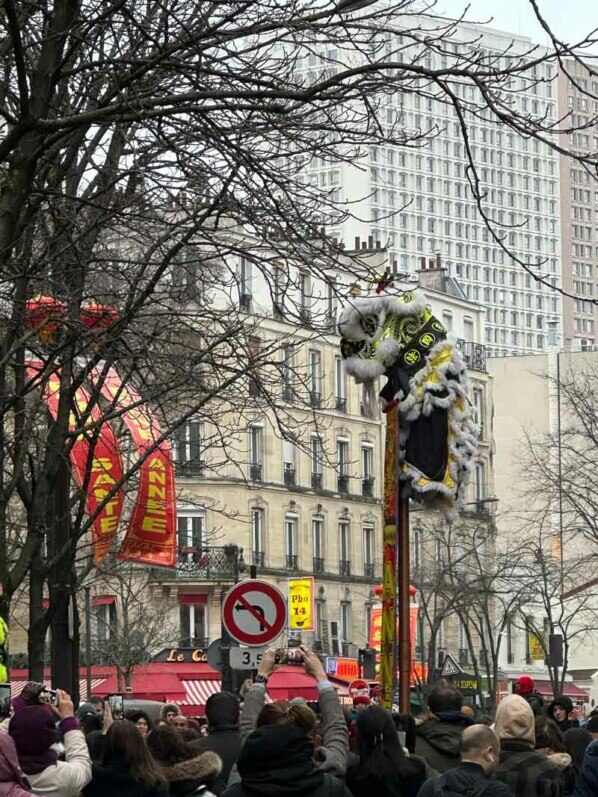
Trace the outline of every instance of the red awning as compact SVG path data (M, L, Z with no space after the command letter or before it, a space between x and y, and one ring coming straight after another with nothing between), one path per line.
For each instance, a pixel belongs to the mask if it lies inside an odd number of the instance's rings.
M294 697L302 697L306 700L317 701L318 697L318 693L316 683L313 678L307 675L303 669L295 666L287 666L280 668L274 672L268 681L267 690L270 697L273 701L280 700L288 700Z
M186 698L186 692L181 682L175 673L154 673L146 671L144 667L136 667L131 678L132 696L137 699L156 700L162 702L183 702ZM117 681L115 676L102 683L101 690L92 690L103 695L119 692Z
M109 605L115 603L115 596L93 596L92 599L92 606Z
M589 693L571 682L565 682L563 690L563 694L573 699L582 700L585 702L589 701ZM535 688L538 693L553 700L553 689L550 681L544 681L534 680Z
M183 594L178 596L178 602L183 605L190 604L198 604L205 605L207 602L207 594L202 594L190 593L188 594Z

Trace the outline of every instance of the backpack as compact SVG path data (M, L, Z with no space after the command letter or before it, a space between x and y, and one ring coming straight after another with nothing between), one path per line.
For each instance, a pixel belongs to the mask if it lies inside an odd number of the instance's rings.
M441 776L434 781L433 786L434 792L433 790L434 797L450 797L458 794L463 797L482 797L486 790L491 784L491 780L478 786L472 786L467 789L467 791L457 793L449 790Z

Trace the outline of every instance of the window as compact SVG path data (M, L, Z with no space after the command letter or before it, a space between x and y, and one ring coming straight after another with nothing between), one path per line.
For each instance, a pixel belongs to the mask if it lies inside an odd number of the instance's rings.
M248 387L250 396L257 397L261 395L260 387L259 366L261 351L261 342L259 338L255 337L248 337L248 349L249 357L248 364L249 378Z
M442 311L442 321L443 325L447 331L447 332L451 332L453 328L453 317L451 312L447 311Z
M340 439L337 443L337 466L338 482L337 486L340 493L347 493L348 491L349 480L348 471L348 442Z
M350 552L350 525L348 521L343 520L338 523L339 545L339 575L349 576L350 574L351 557Z
M240 262L239 273L239 283L240 305L240 309L245 312L251 312L252 300L252 273L251 262L245 258L242 257Z
M326 321L328 328L332 331L336 331L336 324L338 313L338 300L336 290L337 290L334 281L328 281L326 289Z
M458 621L458 636L459 664L468 664L468 645L465 625L460 618Z
M284 523L285 550L286 554L286 567L290 570L296 570L298 566L297 524L297 516L293 515L286 515Z
M311 470L312 474L316 474L321 475L322 473L323 448L322 441L319 435L311 435L310 448Z
M313 561L313 569L314 573L324 573L324 522L322 517L313 517L312 522Z
M105 642L109 641L116 630L117 621L116 606L114 596L99 596L92 599L94 622L95 620L95 637L98 642Z
M423 533L421 528L414 525L412 533L411 558L411 568L414 574L418 577L422 561L422 555Z
M341 357L335 357L335 408L341 411L346 411L347 407L346 390L346 383L345 372Z
M484 440L484 414L483 391L479 388L474 388L473 392L473 396L474 418L479 428L479 433L480 439Z
M364 577L374 578L375 537L374 526L367 524L363 526L363 544L364 566Z
M305 323L309 323L311 319L311 280L308 273L303 271L299 273L300 310L300 320Z
M485 467L483 463L475 463L474 479L475 501L478 502L482 502L485 497Z
M252 564L263 566L264 562L263 534L264 528L264 511L260 508L253 508L251 511L251 527L252 549Z
M196 562L200 560L204 543L205 533L205 516L202 512L198 514L178 514L177 519L177 532L178 538L179 560L183 562Z
M363 445L361 449L362 486L362 493L364 497L373 497L373 486L374 482L373 469L373 448L368 445Z
M351 622L351 603L347 601L342 601L340 604L340 615L339 632L341 643L348 643L351 639L352 635Z
M324 624L324 603L320 600L315 600L315 637L317 641L321 643L325 637Z
M263 427L260 425L251 425L250 428L250 478L259 481L262 477Z
M180 645L183 647L207 647L207 606L205 595L179 595L180 639Z
M294 358L294 345L286 345L282 350L282 381L283 399L286 401L292 401L294 397L294 366L293 362Z
M283 294L283 268L281 264L274 264L273 281L273 315L275 319L280 320L284 317Z
M466 341L473 342L474 340L474 323L472 319L468 317L464 317L464 337Z
M296 471L295 466L295 446L293 441L285 438L283 441L283 460L284 482L287 486L291 486L295 484L295 475Z
M203 423L196 419L190 419L177 432L175 437L174 456L175 461L180 468L186 470L191 470L200 474L203 469L203 460L202 441L204 436L203 431Z
M308 355L308 386L310 394L310 402L312 407L319 407L321 399L321 353L317 350L311 349Z

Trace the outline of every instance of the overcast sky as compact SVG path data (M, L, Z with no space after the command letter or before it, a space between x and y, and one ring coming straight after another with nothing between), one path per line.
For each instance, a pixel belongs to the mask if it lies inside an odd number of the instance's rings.
M472 21L486 21L492 18L491 26L498 29L528 36L538 43L546 43L546 37L535 18L529 0L467 0L438 0L438 10L453 16L458 15L469 2L470 8L468 19ZM579 41L598 27L598 2L594 0L538 0L539 8L553 30L559 38L569 43ZM594 49L598 52L598 46Z

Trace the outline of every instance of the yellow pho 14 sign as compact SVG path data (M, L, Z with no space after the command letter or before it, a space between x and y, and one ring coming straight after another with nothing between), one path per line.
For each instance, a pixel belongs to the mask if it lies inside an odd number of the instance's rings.
M292 630L314 630L314 578L310 577L289 580L289 628Z

